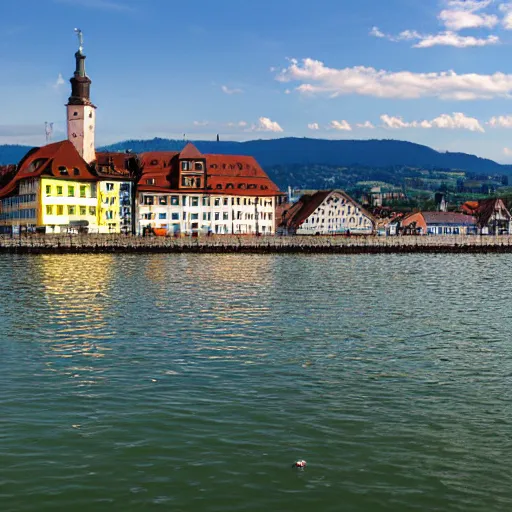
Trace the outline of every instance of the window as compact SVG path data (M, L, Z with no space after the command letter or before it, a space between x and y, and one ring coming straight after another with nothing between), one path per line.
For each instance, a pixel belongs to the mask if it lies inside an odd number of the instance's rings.
M218 221L220 218L220 214L221 213L217 212L215 214L215 221Z
M69 175L69 173L66 167L65 166L62 166L58 167L58 170L61 175Z
M236 204L239 205L240 205L240 197L237 197Z
M165 220L167 217L166 213L159 213L159 219L161 220Z
M192 221L193 220L198 220L199 216L199 214L197 213L192 213L190 217Z
M86 216L87 214L87 208L84 206L80 206L80 216Z
M181 164L181 168L183 171L187 171L191 170L191 163L187 161L182 161Z
M63 207L62 205L58 205L57 208L57 215L63 215Z
M172 220L180 220L180 218L179 213L172 213Z
M151 220L152 218L152 214L150 213L147 213L143 214L143 219L146 220Z
M192 207L196 207L199 206L199 197L197 197L193 196L192 198L191 196L191 205Z
M186 206L187 204L187 196L182 196L182 206Z
M229 197L228 199L227 197L223 199L223 204L224 206L228 206L229 204Z
M68 215L75 215L76 209L76 207L74 206L68 206Z
M206 212L204 212L203 215L203 221L210 221L211 219L211 214Z
M194 168L198 171L202 171L203 170L203 166L202 162L195 162Z
M214 206L220 206L220 198L215 198L214 201Z
M74 186L68 186L68 197L74 197L75 193Z
M86 186L82 185L81 187L80 185L80 196L81 198L85 198L86 196Z
M168 201L167 196L159 196L159 205L167 205L168 203Z
M110 205L114 205L116 201L116 198L115 197L111 197L110 200Z
M202 201L202 205L205 206L210 206L210 200L209 196L203 196Z
M57 194L58 196L62 196L63 194L63 187L61 186L57 186Z
M51 191L52 189L51 185L46 185L46 195L49 196L51 195Z
M144 205L153 205L154 203L154 197L152 196L144 196Z
M94 216L96 215L96 207L89 207L89 215Z
M47 207L46 205L46 214L49 215L53 215L53 206L48 205Z
M112 183L107 183L106 186L106 190L109 191L113 191L114 189L114 184Z
M146 179L146 184L149 185L154 185L155 183L155 179L153 178L149 178L151 179Z
M176 206L180 205L179 204L179 196L171 196L170 201L171 199L171 205Z
M79 176L80 174L80 170L78 168L74 168L73 170L73 174L76 176Z
M223 220L229 220L229 214L228 212L224 212L223 215Z

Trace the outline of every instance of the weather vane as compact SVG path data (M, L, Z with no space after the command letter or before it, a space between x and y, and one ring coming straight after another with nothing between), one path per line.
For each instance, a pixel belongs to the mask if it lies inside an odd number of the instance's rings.
M77 28L74 29L74 30L77 35L79 42L79 52L81 53L83 50L83 34L81 29Z

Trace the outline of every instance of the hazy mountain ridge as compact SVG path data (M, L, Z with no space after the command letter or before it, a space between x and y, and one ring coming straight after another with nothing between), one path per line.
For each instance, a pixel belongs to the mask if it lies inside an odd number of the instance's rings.
M504 174L512 175L512 165L501 165L494 161L463 153L438 152L429 147L411 142L392 140L334 140L299 138L282 138L267 140L255 140L244 142L220 141L192 141L202 153L235 154L254 156L259 163L272 175L272 167L294 165L303 166L315 166L322 165L385 168L400 166L416 167L426 169L442 168L447 169L458 169L474 173ZM182 149L187 141L157 138L149 140L130 140L99 148L104 151L123 151L130 150L135 153L150 151L177 151ZM26 146L6 145L0 147L0 164L17 163L31 147ZM288 181L285 176L280 176L279 182L281 186Z

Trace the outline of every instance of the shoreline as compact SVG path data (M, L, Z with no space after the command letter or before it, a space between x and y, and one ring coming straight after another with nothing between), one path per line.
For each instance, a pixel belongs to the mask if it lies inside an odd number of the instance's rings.
M422 253L427 254L460 253L478 254L491 253L512 253L512 236L417 236L385 237L369 236L365 237L319 236L265 236L257 237L245 235L239 236L228 235L199 238L177 238L143 237L127 235L36 235L19 237L0 237L0 254L80 254L151 253L244 254L390 254Z

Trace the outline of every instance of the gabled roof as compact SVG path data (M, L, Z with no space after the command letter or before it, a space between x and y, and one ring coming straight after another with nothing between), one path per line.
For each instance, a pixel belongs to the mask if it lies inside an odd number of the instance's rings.
M501 211L504 215L510 219L511 216L502 199L494 198L483 200L479 201L478 208L477 212L476 212L479 224L479 225L483 226L487 225L494 213Z
M68 139L41 147L31 149L20 162L17 172L11 181L4 187L0 191L0 198L13 193L17 188L18 184L21 180L45 176L76 181L95 181L97 178L93 175L84 159L80 156L72 143Z
M376 219L367 211L353 199L344 192L340 190L325 190L323 191L319 191L311 195L307 194L303 195L286 213L283 217L282 225L289 228L298 229L303 222L329 197L334 194L339 194L351 203L376 224Z
M199 159L204 159L204 155L202 155L199 151L192 143L188 143L185 147L180 153L180 159L192 159L190 160Z

